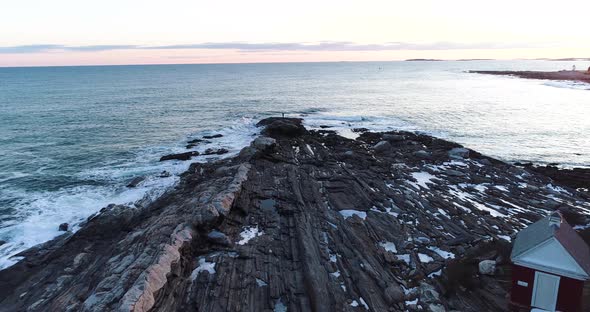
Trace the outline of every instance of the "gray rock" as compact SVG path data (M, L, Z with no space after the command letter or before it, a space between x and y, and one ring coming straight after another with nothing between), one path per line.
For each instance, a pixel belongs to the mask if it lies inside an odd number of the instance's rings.
M1 246L7 243L5 240L0 240L0 246Z
M383 153L388 151L391 149L391 145L389 142L385 141L380 141L372 147L372 149L379 153Z
M461 159L468 158L469 156L469 150L465 148L452 148L448 153L449 157L453 159Z
M137 177L133 179L128 183L127 187L132 188L136 187L142 182L145 180L145 177Z
M424 150L420 150L413 153L414 156L420 159L430 159L432 154Z
M230 246L231 245L231 241L229 239L224 233L215 230L210 232L209 232L207 236L208 240L212 242L213 243L226 246Z
M68 231L69 225L68 223L63 223L59 225L59 231Z
M427 310L429 312L446 312L446 310L444 306L440 304L435 304L433 303L428 305Z
M385 289L384 293L385 297L389 304L393 304L404 301L405 297L405 294L402 288L397 284L391 284Z
M419 293L420 301L427 304L439 302L440 298L440 296L433 286L425 282L421 282L419 288Z
M159 175L160 178L164 178L172 176L171 175L171 173L167 171L162 171Z
M484 260L480 262L479 263L479 270L480 274L489 275L494 275L496 270L496 262L493 260Z
M449 176L460 177L464 177L466 174L460 171L452 169L446 169L444 172L445 174Z
M272 149L275 145L276 147L276 140L272 138L263 136L257 138L252 142L252 146L258 150L265 151L269 149Z

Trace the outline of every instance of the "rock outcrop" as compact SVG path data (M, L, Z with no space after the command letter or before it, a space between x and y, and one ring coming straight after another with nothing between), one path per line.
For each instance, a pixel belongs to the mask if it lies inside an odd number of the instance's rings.
M502 259L503 251L489 247L508 243L517 231L556 208L579 215L590 210L587 200L574 190L557 184L547 177L486 157L472 150L458 151L459 145L428 136L405 132L376 133L364 132L355 140L346 139L329 130L307 131L298 119L273 118L261 121L266 138L259 138L234 158L203 164L193 163L176 187L151 204L131 207L111 205L92 217L76 233L67 232L55 240L22 253L23 260L0 273L0 311L408 311L502 311L507 309L507 262L498 261L495 276L478 275L478 265L481 260Z

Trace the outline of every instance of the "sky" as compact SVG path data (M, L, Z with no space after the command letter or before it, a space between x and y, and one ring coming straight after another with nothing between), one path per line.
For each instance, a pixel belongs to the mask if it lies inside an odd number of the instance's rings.
M494 1L454 0L367 0L347 1L317 0L231 1L169 0L165 1L139 0L109 0L95 1L71 0L0 0L0 66L43 66L76 65L211 63L349 61L380 61L425 58L447 59L490 58L500 59L590 57L590 34L587 29L590 18L590 1L498 0Z

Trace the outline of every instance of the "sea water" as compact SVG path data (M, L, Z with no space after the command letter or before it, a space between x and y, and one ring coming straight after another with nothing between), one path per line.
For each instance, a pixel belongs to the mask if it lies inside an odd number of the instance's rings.
M193 148L201 152L207 148L227 148L233 156L259 133L254 124L261 118L283 114L304 117L308 127L331 126L346 136L352 128L363 127L375 130L406 130L424 132L452 140L491 156L507 161L557 162L565 166L587 166L590 162L590 84L544 81L466 73L470 70L558 70L571 67L572 62L530 61L447 61L441 62L387 62L126 66L0 68L0 239L6 242L0 246L0 269L13 264L18 258L11 257L23 250L59 235L58 224L69 223L74 232L80 222L110 203L131 204L139 199L154 199L178 181L178 175L187 169L190 162L174 161L158 162L163 154L186 151L186 140L219 133L224 136ZM140 176L147 178L137 188L127 188L128 181ZM219 156L200 156L191 160L203 162ZM575 62L578 68L588 68L588 62ZM160 177L162 171L170 171L171 177Z

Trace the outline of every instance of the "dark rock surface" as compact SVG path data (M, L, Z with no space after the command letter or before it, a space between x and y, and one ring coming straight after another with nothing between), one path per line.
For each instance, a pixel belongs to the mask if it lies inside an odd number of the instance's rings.
M132 187L137 187L139 184L145 180L145 177L137 177L133 179L128 183L127 187L134 188Z
M199 152L195 151L190 151L192 152L187 152L175 154L171 154L163 156L160 159L160 161L173 160L182 160L184 161L189 160L194 156L198 156L199 154Z
M203 139L209 139L220 138L224 136L221 134L215 134L213 135L209 135L203 136ZM196 143L194 142L188 142L191 143ZM195 141L194 139L193 141Z
M343 138L330 131L306 131L298 119L274 119L260 121L268 137L244 149L238 157L205 164L193 163L176 187L151 204L143 206L110 205L91 218L75 234L67 233L52 241L22 253L23 260L0 273L0 311L280 311L285 308L289 311L506 311L509 273L505 262L497 261L495 276L478 275L478 262L503 258L499 252L473 252L492 243L507 242L518 230L557 208L574 215L588 213L590 206L576 191L558 185L547 177L484 156L470 149L461 159L449 157L449 151L462 146L428 136L396 131L387 134L397 136L387 150L376 151L372 147L385 139L384 134L365 132L356 140ZM455 288L456 262L468 254L477 254L458 267L470 269L473 286Z
M561 184L576 189L585 189L586 191L590 189L590 168L561 168L551 165L541 166L543 165L535 165L531 163L522 164L518 163L516 165L524 167L529 171L541 174L549 177Z
M68 231L69 227L69 224L67 223L62 223L61 225L60 223L58 230L61 231Z

